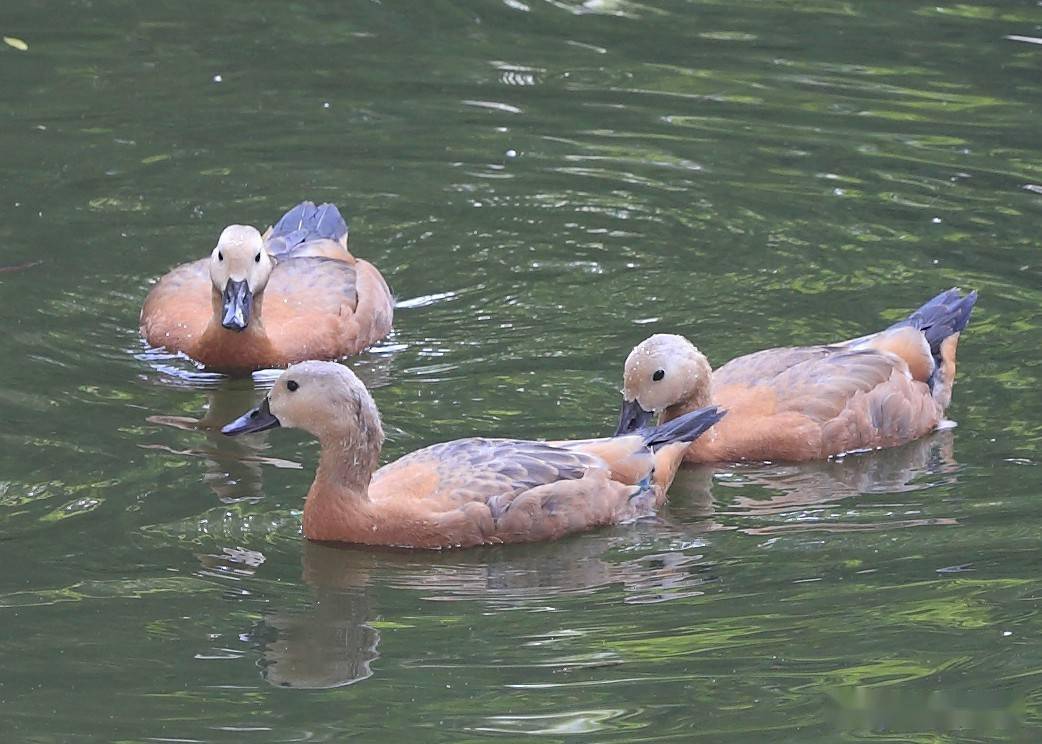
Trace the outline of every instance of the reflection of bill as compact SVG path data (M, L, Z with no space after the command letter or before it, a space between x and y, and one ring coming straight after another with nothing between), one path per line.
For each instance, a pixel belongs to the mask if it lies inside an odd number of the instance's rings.
M248 440L244 438L233 440L216 434L200 439L202 445L181 451L157 444L140 445L145 448L162 450L178 455L204 458L207 465L204 481L224 503L258 499L262 496L263 465L300 469L300 464L263 454L269 449L268 437L263 436ZM147 417L150 423L188 430L217 431L221 425L238 415L241 406L252 404L256 394L251 386L229 386L225 388L206 391L207 403L203 417L196 419L191 417L155 415Z
M220 428L237 417L245 409L255 405L258 390L269 390L282 370L269 370L254 374L252 381L235 380L211 373L187 373L165 374L155 378L159 384L198 389L206 394L206 403L201 418L157 414L146 417L149 423L190 431L203 431L211 433L201 446L180 450L159 444L140 444L143 448L165 451L175 455L204 458L207 463L206 483L223 503L260 499L262 495L263 465L300 470L300 463L266 455L269 449L268 434L261 434L251 437L229 438L219 434ZM378 387L388 384L394 353L367 353L362 359L353 360L350 366L369 387Z

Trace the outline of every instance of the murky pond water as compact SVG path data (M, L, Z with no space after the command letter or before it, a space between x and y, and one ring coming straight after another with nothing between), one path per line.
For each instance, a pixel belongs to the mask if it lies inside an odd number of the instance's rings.
M1042 479L1039 472L1039 225L1042 221L1042 153L1039 127L1042 8L1033 3L524 1L231 3L25 0L0 13L0 33L28 44L0 44L0 540L0 730L5 741L339 741L345 739L642 741L1033 740L1042 722ZM304 543L298 520L318 448L298 431L227 441L215 429L253 403L266 382L197 376L185 362L146 351L137 336L137 314L152 277L209 251L225 223L266 225L302 198L338 202L351 224L352 250L382 268L399 299L394 336L352 363L372 390L388 427L387 457L466 434L557 438L611 431L623 358L632 345L656 330L686 333L717 362L767 346L826 341L876 330L950 285L977 288L982 298L963 342L952 416L960 426L902 448L827 463L685 469L660 520L603 530L551 544L436 554L340 549Z

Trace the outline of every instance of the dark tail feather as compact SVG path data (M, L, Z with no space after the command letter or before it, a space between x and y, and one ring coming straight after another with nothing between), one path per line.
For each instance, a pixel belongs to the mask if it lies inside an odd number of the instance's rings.
M940 349L942 342L950 336L963 330L968 324L972 310L977 299L977 291L972 291L963 297L959 288L953 288L939 294L923 305L909 316L892 327L909 325L921 331L930 345L931 352L938 366L941 364Z
M708 406L688 413L657 426L644 429L640 432L644 439L644 444L654 450L662 446L676 442L692 442L708 429L722 419L727 411L716 406Z
M348 225L335 205L328 203L317 206L312 202L304 201L291 209L276 223L269 238L269 242L280 241L282 250L287 250L304 242L319 239L341 240L348 232Z

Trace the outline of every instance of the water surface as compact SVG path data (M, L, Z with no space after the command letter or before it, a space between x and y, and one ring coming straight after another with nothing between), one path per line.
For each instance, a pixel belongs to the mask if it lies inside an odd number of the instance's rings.
M7 741L337 741L345 739L612 741L1033 741L1042 722L1040 434L1038 225L1042 206L1039 130L1042 9L1034 4L541 0L234 4L30 1L5 10L0 32L29 46L0 45L0 268L0 320L0 648L0 729ZM903 448L808 465L749 465L684 470L660 519L545 544L436 554L334 549L301 541L298 516L318 450L301 432L279 431L230 442L215 429L252 404L269 382L198 376L185 361L145 350L136 333L137 313L151 280L178 262L205 255L226 223L268 224L303 197L339 203L351 225L351 250L381 267L399 299L394 336L351 363L371 388L387 424L387 458L454 436L585 437L612 429L624 354L652 331L686 333L717 363L764 347L848 338L883 327L950 285L978 288L982 297L962 344L952 416L960 425Z

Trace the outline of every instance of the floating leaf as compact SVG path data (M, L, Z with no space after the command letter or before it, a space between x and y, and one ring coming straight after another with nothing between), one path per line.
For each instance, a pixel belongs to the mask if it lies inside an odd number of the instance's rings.
M96 599L139 599L149 595L167 593L177 595L199 592L222 592L221 586L193 577L183 576L165 576L103 581L85 581L76 583L70 586L8 593L0 595L0 609L47 605Z
M13 48L20 51L26 51L29 49L29 45L22 39L15 37L4 36L2 39L4 43Z
M92 209L100 211L137 212L145 211L145 206L139 199L125 199L117 197L99 197L89 201L89 205Z
M57 521L71 517L78 516L96 509L104 502L104 499L99 497L82 497L69 502L61 506L40 518L40 521L49 522Z
M0 273L9 273L28 269L43 262L38 260L36 261L29 261L14 265L8 266L0 266Z
M374 621L370 621L365 624L374 629L382 630L387 629L406 629L416 627L413 625L406 624L393 621L381 621L378 620Z

